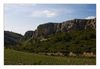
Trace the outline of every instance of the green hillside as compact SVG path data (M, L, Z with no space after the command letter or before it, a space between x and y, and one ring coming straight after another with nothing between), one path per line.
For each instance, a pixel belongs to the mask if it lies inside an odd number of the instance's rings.
M96 31L94 30L84 30L80 31L76 31L68 33L68 32L61 33L57 33L52 35L47 36L44 38L40 38L34 39L30 38L30 39L24 41L24 42L22 41L20 45L15 49L23 51L38 53L41 52L45 53L49 52L48 53L52 52L50 53L55 53L59 52L65 54L63 55L67 55L70 53L68 52L73 52L77 54L77 55L82 54L84 53L82 52L94 52L92 53L96 54Z

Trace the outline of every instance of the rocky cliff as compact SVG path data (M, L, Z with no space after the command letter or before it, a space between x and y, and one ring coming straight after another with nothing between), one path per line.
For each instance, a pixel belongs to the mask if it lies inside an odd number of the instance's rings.
M59 23L47 23L39 25L36 30L32 32L32 30L30 34L29 32L27 33L26 31L25 35L30 35L33 37L38 37L50 35L58 32L68 32L77 30L81 30L92 29L96 29L96 18L94 19L78 19L70 20ZM31 36L29 36L29 37L30 37Z

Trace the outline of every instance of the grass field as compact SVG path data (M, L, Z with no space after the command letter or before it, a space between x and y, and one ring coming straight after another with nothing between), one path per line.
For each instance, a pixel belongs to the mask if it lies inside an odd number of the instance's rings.
M4 64L7 65L95 65L96 63L96 58L92 58L82 57L84 58L80 57L68 57L54 56L49 56L36 54L23 52L13 50L9 49L5 49L4 52Z

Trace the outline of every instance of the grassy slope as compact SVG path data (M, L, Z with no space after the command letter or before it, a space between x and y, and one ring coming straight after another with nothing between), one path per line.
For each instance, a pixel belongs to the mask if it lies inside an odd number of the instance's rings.
M96 63L96 59L94 58L86 58L72 57L63 57L59 56L61 57L55 56L48 56L35 54L31 53L27 53L13 50L9 49L5 49L4 54L4 64L7 65L24 65L22 64L27 65L38 65L40 64L43 65L41 64L46 65L48 64L49 65L54 65L58 64L65 65L63 64L70 65L88 65L86 64L91 65L95 65Z

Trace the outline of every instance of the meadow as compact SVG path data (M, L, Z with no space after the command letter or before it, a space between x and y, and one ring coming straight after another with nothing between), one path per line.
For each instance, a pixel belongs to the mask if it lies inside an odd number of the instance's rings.
M61 56L51 56L43 55L32 53L18 51L10 49L5 49L4 52L4 58L5 56L4 61L4 65L96 65L96 58L90 57L92 58L86 57L75 57Z

